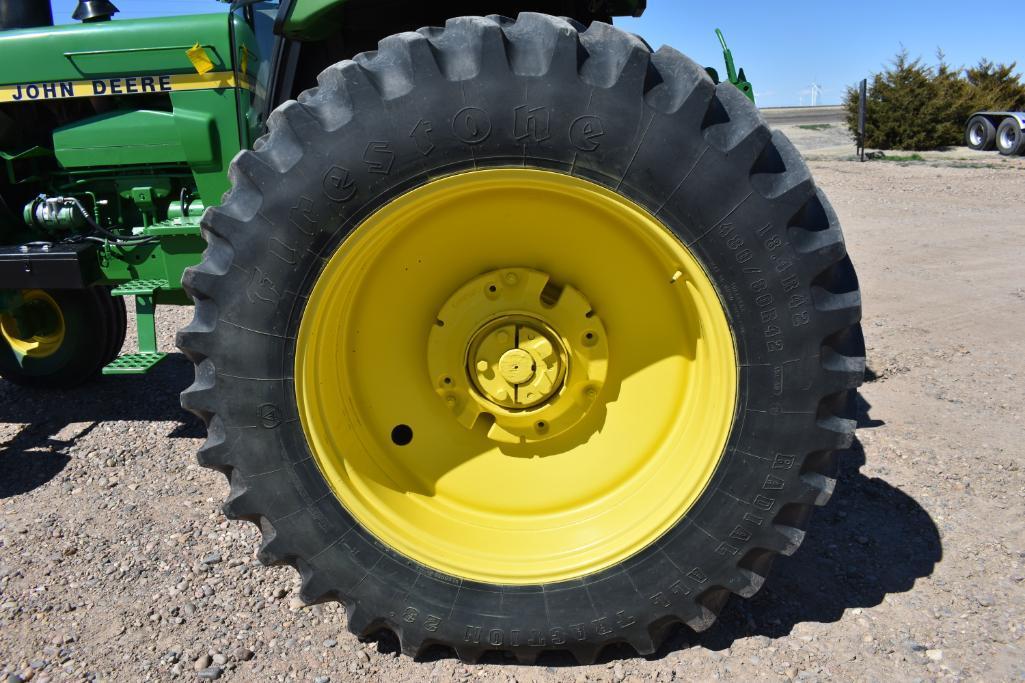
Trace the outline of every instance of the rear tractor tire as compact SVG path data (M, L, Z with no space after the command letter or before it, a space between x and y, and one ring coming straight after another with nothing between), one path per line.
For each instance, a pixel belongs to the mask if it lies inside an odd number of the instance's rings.
M834 213L790 142L769 130L749 100L731 84L715 85L700 66L670 48L653 52L637 37L597 22L589 27L526 12L517 19L468 17L384 39L377 50L325 69L316 87L271 114L268 134L231 164L232 191L203 217L209 249L183 282L196 303L195 319L179 333L178 344L196 364L196 379L181 401L209 425L199 462L226 474L231 490L224 512L261 526L261 560L298 569L305 601L340 600L356 635L392 630L409 656L441 644L469 662L489 651L507 651L526 663L554 649L591 663L606 645L624 643L651 654L674 623L706 629L731 594L754 595L775 556L796 551L812 507L825 504L834 488L833 451L850 446L855 426L850 400L865 370L858 284Z
M978 151L989 151L994 149L996 140L997 131L996 127L990 119L984 116L974 116L969 121L966 127L966 144L970 149Z
M108 287L99 286L78 290L22 290L21 297L29 309L30 331L23 330L12 315L0 315L0 376L17 384L50 388L69 388L93 378L118 355L125 340L127 321L126 307L122 298L112 297Z

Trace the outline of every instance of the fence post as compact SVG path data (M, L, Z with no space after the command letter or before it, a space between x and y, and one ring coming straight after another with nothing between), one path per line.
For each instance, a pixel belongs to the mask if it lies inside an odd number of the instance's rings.
M857 152L861 162L865 162L865 144L866 132L867 110L867 79L863 79L860 84L859 101L858 136L857 142L858 146Z

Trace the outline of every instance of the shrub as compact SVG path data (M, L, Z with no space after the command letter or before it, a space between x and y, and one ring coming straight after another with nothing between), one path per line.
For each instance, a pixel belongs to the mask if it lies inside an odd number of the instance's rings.
M977 66L967 69L965 73L967 83L970 89L973 103L973 111L993 110L1008 111L1025 111L1025 84L1015 72L1016 62L1009 65L995 64L983 58Z
M921 59L911 59L906 51L900 51L888 68L870 77L867 98L866 146L885 150L896 149L922 151L961 144L964 124L972 112L986 109L1015 110L1025 109L1025 85L1015 72L1016 64L1004 65L983 60L975 67L967 69L949 67L941 53L936 67L924 64ZM844 102L848 127L855 135L858 119L858 87L847 89Z

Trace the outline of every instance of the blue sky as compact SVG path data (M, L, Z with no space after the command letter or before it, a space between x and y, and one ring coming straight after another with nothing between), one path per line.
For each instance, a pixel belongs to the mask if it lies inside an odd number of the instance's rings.
M701 63L721 68L722 57L713 31L717 27L724 30L738 64L745 67L762 106L811 104L810 85L815 82L821 87L820 103L838 103L845 87L884 67L903 45L913 55L934 63L937 49L942 48L951 64L970 65L985 57L998 62L1019 61L1019 71L1025 70L1025 41L1019 16L998 11L996 5L987 5L989 12L967 12L968 3L950 0L865 0L852 4L829 0L760 1L742 0L727 4L693 0L649 0L649 9L640 19L623 19L617 24L644 37L654 47L670 44ZM178 13L224 11L224 5L212 0L113 0L122 11L117 18L129 18ZM69 22L76 0L53 0L56 22ZM859 7L857 16L864 18L860 27L856 22L855 7Z

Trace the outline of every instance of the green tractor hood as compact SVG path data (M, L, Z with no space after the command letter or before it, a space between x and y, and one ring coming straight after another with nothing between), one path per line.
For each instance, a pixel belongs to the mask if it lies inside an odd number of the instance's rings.
M83 80L113 76L146 76L179 73L197 73L186 52L197 43L204 48L216 72L231 71L231 60L228 22L224 14L199 15L75 24L0 31L0 53L4 56L0 68L0 81L4 85Z

